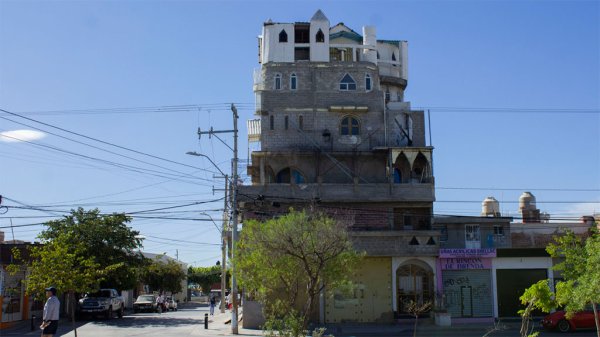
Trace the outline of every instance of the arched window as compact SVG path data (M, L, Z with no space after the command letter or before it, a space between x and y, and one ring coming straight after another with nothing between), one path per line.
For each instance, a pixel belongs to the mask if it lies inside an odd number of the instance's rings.
M359 121L355 118L351 116L347 116L343 118L342 117L340 128L340 134L343 135L359 135Z
M291 183L296 184L302 184L306 181L304 177L298 170L291 168L288 167L281 170L276 176L276 183L280 183L287 184Z
M368 74L366 74L365 79L365 87L367 91L368 91L372 90L372 83L371 76Z
M316 35L316 42L321 42L319 43L325 42L325 38L324 34L321 29L319 29Z
M285 30L282 29L280 33L279 34L279 42L288 42L288 36Z
M276 74L275 76L274 83L274 89L277 90L281 90L281 76L280 74Z
M300 115L298 117L298 126L300 130L301 130L305 129L303 127L303 117L304 116Z
M393 51L392 56L392 61L396 61L395 51L394 53Z
M286 115L284 118L284 129L287 130L288 130L289 126L289 117Z
M356 90L356 83L352 77L348 74L345 74L345 75L342 79L339 84L339 89L345 91Z
M377 52L377 59L380 59L380 55L378 51Z
M290 77L290 89L292 90L296 90L297 88L297 77L295 73L292 73Z
M269 128L270 130L274 130L274 117L275 116L271 115L269 117Z

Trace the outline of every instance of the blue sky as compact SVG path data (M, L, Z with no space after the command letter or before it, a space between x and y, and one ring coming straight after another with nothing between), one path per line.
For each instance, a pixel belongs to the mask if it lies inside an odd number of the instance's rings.
M376 25L378 38L409 40L409 81L405 99L430 110L436 184L435 214L478 214L485 196L496 196L505 214L516 215L518 197L525 189L536 195L539 208L560 220L600 211L600 3L596 1L102 1L0 1L0 108L64 129L176 162L169 162L129 152L7 114L3 117L115 152L120 156L48 134L32 143L53 146L69 154L23 142L0 141L0 194L5 196L3 205L44 207L44 211L11 208L0 216L0 226L37 224L77 206L100 208L104 212L132 212L197 203L203 204L144 213L131 224L146 236L145 250L157 253L165 252L195 265L212 265L219 257L219 233L211 221L178 220L174 218L209 219L200 212L208 212L218 223L222 202L222 179L212 177L216 171L206 159L184 155L188 150L208 154L226 172L230 172L230 150L216 138L198 140L196 128L232 129L228 103L237 102L240 113L240 154L247 159L245 120L253 118L252 70L257 67L257 38L266 19L282 22L308 21L317 9L322 9L333 25L341 21L358 32L363 25ZM33 240L43 226L14 227L15 239ZM0 132L31 128L0 118ZM232 135L223 134L221 138L231 146ZM111 165L80 156L110 160ZM11 228L3 228L8 239L13 238Z

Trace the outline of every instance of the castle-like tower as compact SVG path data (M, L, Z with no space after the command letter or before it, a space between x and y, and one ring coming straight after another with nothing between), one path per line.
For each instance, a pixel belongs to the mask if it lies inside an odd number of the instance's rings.
M259 67L254 74L254 89L256 100L256 119L248 121L249 141L258 143L260 149L252 152L248 173L252 179L252 185L239 187L240 206L245 217L270 217L291 207L299 208L312 204L330 213L342 216L349 224L356 247L367 252L369 262L365 262L363 283L366 289L377 290L375 311L355 319L361 321L386 320L405 312L405 298L417 296L422 299L433 298L433 277L438 246L439 232L431 230L432 209L435 198L432 164L432 147L426 145L424 112L412 110L404 98L407 81L407 41L377 39L375 27L363 27L361 35L341 23L331 26L326 16L319 9L309 22L283 23L265 21L259 41ZM324 321L333 322L350 318L333 303L325 303L321 314ZM406 283L409 277L413 282L417 272L421 285L415 288Z

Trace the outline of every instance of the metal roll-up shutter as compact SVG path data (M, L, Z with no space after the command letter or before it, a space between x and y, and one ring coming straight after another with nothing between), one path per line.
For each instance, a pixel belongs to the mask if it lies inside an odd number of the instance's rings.
M448 310L452 317L489 317L493 316L492 293L491 284L491 272L488 268L483 270L444 270L442 275L446 305Z

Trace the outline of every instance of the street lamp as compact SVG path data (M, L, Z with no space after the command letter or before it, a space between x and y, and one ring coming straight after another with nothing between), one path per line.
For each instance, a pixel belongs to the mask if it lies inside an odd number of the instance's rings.
M228 241L225 229L225 215L223 225L220 229L212 217L207 212L203 212L199 214L207 215L211 220L217 229L221 231L222 239L221 237L222 252L221 275L221 302L220 309L221 313L225 313L225 308L226 270L226 262L227 256L226 252L227 248L227 243ZM228 193L227 183L230 182L229 176L224 173L214 162L211 158L206 155L192 151L190 151L185 153L189 155L204 157L209 160L212 165L222 174L226 181L225 188L224 210L226 211L227 207L227 191ZM234 282L235 278L231 280ZM232 313L233 316L237 316L236 315ZM238 215L234 213L236 217ZM235 208L235 204L233 207ZM233 278L233 271L232 276Z
M210 157L204 154L198 153L194 151L189 151L185 154L196 156L203 157L209 160L209 161L223 176L227 176Z

